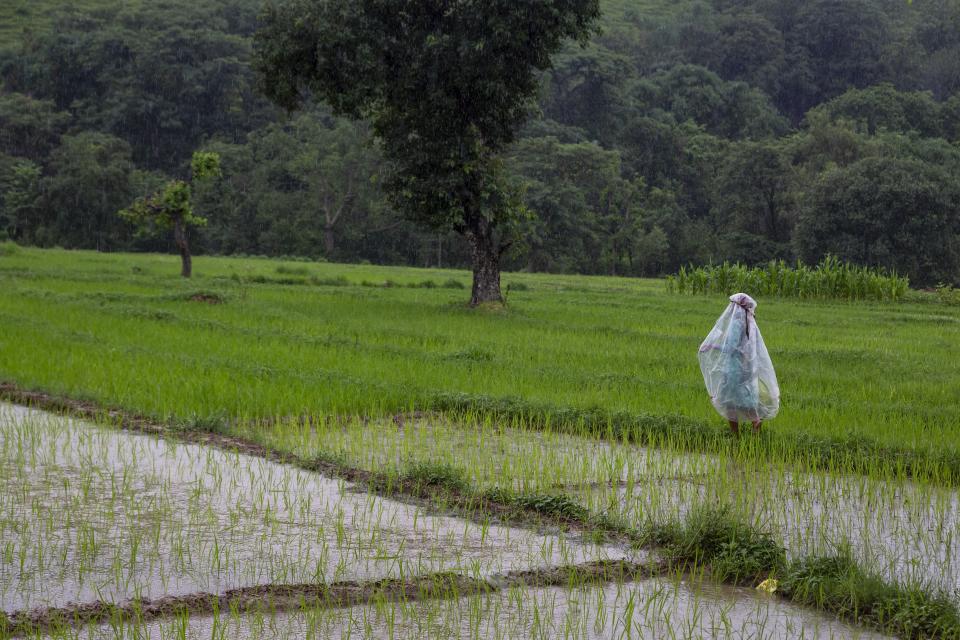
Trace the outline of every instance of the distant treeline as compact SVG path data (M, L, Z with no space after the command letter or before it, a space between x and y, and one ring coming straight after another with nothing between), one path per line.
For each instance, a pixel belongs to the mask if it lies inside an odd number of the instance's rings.
M683 264L738 262L750 265L782 259L817 264L827 253L855 263L882 266L908 276L912 284L960 283L960 2L956 0L784 0L642 1L607 0L602 32L586 48L572 45L556 58L530 122L505 162L523 186L528 211L503 267L541 271L650 275L676 271ZM249 62L260 0L178 0L130 8L105 0L100 11L55 13L53 29L31 29L15 42L0 42L0 235L29 244L108 250L169 250L166 233L133 230L115 213L174 177L184 177L194 149L220 152L224 178L198 189L195 209L210 220L193 238L199 252L293 255L342 261L454 266L468 264L468 254L456 234L428 233L397 217L379 191L384 162L365 127L331 117L322 106L291 116L278 111L259 96Z

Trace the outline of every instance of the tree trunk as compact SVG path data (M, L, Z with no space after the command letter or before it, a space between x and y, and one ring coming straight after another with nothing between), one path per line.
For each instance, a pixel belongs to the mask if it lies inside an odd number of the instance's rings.
M174 221L174 236L175 242L180 252L182 265L181 272L181 276L185 278L190 278L192 274L192 259L189 247L186 227L180 219Z
M503 303L500 286L500 252L494 237L493 228L489 220L479 214L475 214L466 221L467 230L466 235L471 247L473 278L472 292L470 304L475 307L480 304L493 302Z
M324 228L324 233L323 237L324 241L325 256L328 260L332 260L332 256L335 249L335 233L333 224L327 224Z

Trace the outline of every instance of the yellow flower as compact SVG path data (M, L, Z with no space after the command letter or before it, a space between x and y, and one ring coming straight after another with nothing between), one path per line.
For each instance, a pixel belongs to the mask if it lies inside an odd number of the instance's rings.
M758 591L762 591L766 593L771 594L775 592L778 586L778 581L772 578L768 578L759 584L756 588Z

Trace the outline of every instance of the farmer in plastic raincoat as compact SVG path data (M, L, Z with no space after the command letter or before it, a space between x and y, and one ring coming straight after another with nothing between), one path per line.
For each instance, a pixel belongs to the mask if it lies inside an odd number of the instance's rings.
M759 432L763 420L774 417L779 410L779 389L772 363L754 318L756 303L748 294L739 293L729 297L730 303L700 347L698 356L705 383L713 405L720 415L728 420L732 432L738 436L740 422L748 421L752 423L754 432Z

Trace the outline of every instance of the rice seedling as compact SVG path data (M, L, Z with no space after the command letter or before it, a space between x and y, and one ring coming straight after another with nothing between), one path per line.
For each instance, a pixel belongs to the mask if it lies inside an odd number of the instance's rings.
M252 585L392 578L449 570L480 576L534 566L560 566L623 553L616 549L584 545L565 539L490 524L482 529L470 522L422 513L420 508L349 491L344 483L255 458L101 429L31 412L6 408L0 415L0 487L0 518L5 561L0 566L0 610L15 611L90 601L122 602L128 599L222 591Z
M464 273L351 265L284 265L253 259L197 259L195 281L184 286L158 256L116 256L19 249L0 260L0 379L4 394L97 418L103 427L8 407L0 413L0 627L1 638L35 606L53 616L36 633L50 637L872 637L838 618L908 637L954 637L960 584L960 520L956 487L960 479L960 376L949 348L960 334L958 309L898 295L899 303L848 301L873 295L851 275L824 280L845 299L762 299L765 332L785 391L783 413L762 435L737 441L724 436L702 391L693 353L716 312L716 297L669 297L658 282L511 274L510 291L523 292L502 312L468 310L459 304ZM131 421L151 436L112 430ZM71 399L21 394L26 387Z
M193 639L216 637L216 631L232 638L365 638L388 639L411 638L490 639L564 638L575 639L640 638L753 638L868 639L885 637L838 622L820 614L739 589L690 584L677 577L603 586L513 588L492 594L404 603L377 602L339 610L308 608L292 613L208 617L199 616L114 629L102 627L66 630L56 638L160 638L181 637Z

